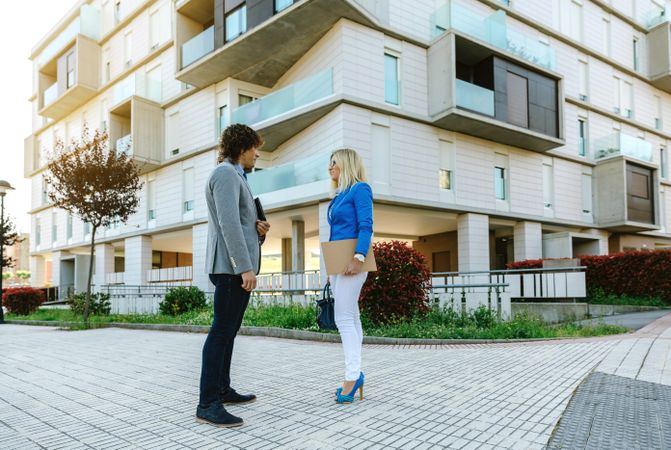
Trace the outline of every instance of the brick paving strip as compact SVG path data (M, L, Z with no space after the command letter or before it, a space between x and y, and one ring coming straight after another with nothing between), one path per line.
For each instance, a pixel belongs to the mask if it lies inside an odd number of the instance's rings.
M563 449L671 449L671 315L667 315L640 330L634 338L620 341L579 387L570 402L548 444L548 450Z
M622 361L644 350L639 341L661 342L660 335L671 327L663 318L633 334L608 338L519 343L418 346L368 345L363 352L367 383L364 401L347 406L333 403L333 391L342 377L342 356L339 344L241 336L237 342L233 373L234 386L243 392L255 392L260 399L254 404L229 408L244 418L247 425L237 429L220 429L194 422L203 334L108 328L85 331L62 331L54 328L11 325L0 325L0 449L47 448L164 448L388 448L543 449L577 386L598 366L625 371ZM640 376L665 378L666 365L659 376L644 359ZM646 354L662 351L651 345Z

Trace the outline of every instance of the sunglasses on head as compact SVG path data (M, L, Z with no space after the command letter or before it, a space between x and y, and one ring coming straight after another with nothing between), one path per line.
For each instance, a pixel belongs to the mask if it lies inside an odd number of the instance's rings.
M336 164L335 160L331 160L329 164L329 168L330 166L331 168L335 166L336 166Z

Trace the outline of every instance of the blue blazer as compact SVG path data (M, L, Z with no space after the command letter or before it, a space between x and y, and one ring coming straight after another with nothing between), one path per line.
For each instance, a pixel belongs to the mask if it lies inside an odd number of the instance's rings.
M372 237L373 229L373 199L371 186L364 182L359 182L338 194L331 202L328 209L328 222L330 226L330 241L353 239L358 239L355 252L367 255Z

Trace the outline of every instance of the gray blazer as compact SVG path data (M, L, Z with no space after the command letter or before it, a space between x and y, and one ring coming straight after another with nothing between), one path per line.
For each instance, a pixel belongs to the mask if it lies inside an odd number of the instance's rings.
M260 266L260 242L256 227L257 214L253 196L248 184L243 177L230 162L224 161L212 171L205 187L205 195L208 208L208 234L206 256L206 274L233 274L237 275L252 270L257 274Z

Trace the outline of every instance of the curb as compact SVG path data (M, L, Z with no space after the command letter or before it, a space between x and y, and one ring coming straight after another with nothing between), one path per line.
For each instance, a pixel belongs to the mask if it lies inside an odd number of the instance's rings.
M531 338L527 339L437 339L415 338L395 338L372 336L364 336L362 344L375 345L408 345L412 346L423 345L449 345L517 343L585 339L582 337ZM333 333L326 333L271 327L264 327L242 326L239 331L240 335L333 343L340 343L340 335ZM202 325L158 324L124 323L111 323L92 324L90 329L103 328L116 328L142 330L197 333L208 333L211 327ZM5 324L59 327L65 327L80 326L82 322L52 321L13 320L5 320Z

